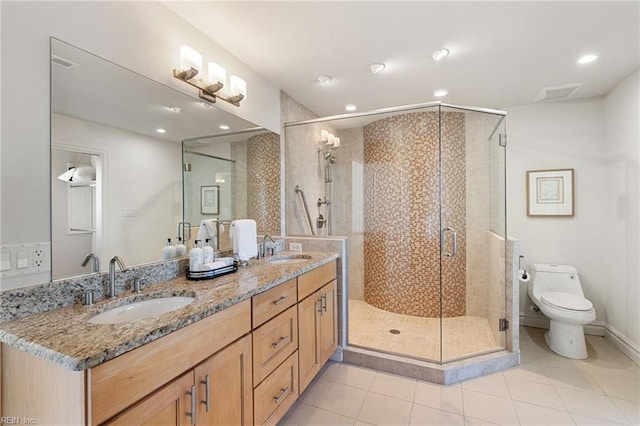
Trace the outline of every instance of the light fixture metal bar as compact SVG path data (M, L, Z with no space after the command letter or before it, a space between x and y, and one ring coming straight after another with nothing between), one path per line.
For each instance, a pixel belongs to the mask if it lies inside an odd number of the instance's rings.
M178 79L198 89L199 90L198 95L199 98L211 103L216 103L217 98L238 107L240 106L240 101L244 99L244 94L239 94L231 96L224 96L218 92L225 86L222 82L204 86L201 81L193 80L198 74L198 70L192 67L188 70L173 70L173 76Z

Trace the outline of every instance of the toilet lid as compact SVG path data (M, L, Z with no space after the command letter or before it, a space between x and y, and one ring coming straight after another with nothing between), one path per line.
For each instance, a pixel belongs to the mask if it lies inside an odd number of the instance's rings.
M561 292L545 292L540 295L541 301L546 304L558 308L579 311L590 311L593 307L592 303L586 298L573 294Z

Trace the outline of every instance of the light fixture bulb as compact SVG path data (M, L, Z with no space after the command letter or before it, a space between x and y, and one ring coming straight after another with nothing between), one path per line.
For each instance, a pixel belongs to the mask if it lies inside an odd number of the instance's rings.
M448 93L449 92L445 89L438 89L434 91L433 94L436 97L443 97L447 95Z
M183 44L180 48L180 69L187 71L193 68L199 71L202 69L202 55L192 48Z
M227 125L225 125L223 124L219 126L220 129L224 130L228 130L231 128Z
M585 55L579 58L577 62L579 64L587 64L595 61L598 57L597 55L591 54L587 54L589 55Z
M162 128L158 128L157 130L156 128L156 132L162 134L166 133L166 130Z
M320 135L320 141L326 141L328 140L328 136L329 134L327 130L321 130Z
M432 52L432 56L433 60L437 62L449 55L449 50L445 48L441 48Z
M226 85L226 72L225 68L218 64L214 62L208 62L208 83L211 85L218 83L223 83L221 84Z
M386 65L383 63L374 63L369 66L371 73L376 74L380 73L382 71L386 68Z
M345 110L350 112L353 111L357 110L357 107L353 104L349 104L345 105Z
M317 81L321 84L326 84L332 81L333 79L331 76L327 75L319 75L317 79Z
M230 78L230 91L232 96L241 95L243 96L243 99L246 99L247 90L246 89L246 81L241 78L237 76L233 75Z

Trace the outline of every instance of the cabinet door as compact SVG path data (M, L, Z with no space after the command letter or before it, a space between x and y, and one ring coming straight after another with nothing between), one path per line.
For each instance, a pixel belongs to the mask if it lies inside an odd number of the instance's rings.
M191 393L194 377L192 371L187 373L155 392L132 407L126 410L115 418L105 424L128 426L134 424L138 425L161 426L172 426L179 425L183 426L192 424L191 412Z
M320 371L320 364L318 356L318 321L320 316L318 310L321 310L320 292L316 292L298 303L298 320L299 376L299 389L301 394L315 376Z
M197 391L197 397L196 424L201 425L251 425L253 421L253 400L251 344L251 336L247 335L214 355L195 368L195 376Z
M318 340L319 362L321 367L325 363L337 348L337 281L334 280L323 287L320 292L321 309L319 313L320 317L318 322L319 330L318 334L319 336Z

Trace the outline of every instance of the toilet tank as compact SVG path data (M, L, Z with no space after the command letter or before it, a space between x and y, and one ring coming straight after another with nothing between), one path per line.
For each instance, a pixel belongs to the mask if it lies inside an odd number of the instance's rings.
M576 268L570 265L540 264L533 264L531 270L530 289L537 293L556 291L568 293L584 297L584 296Z

